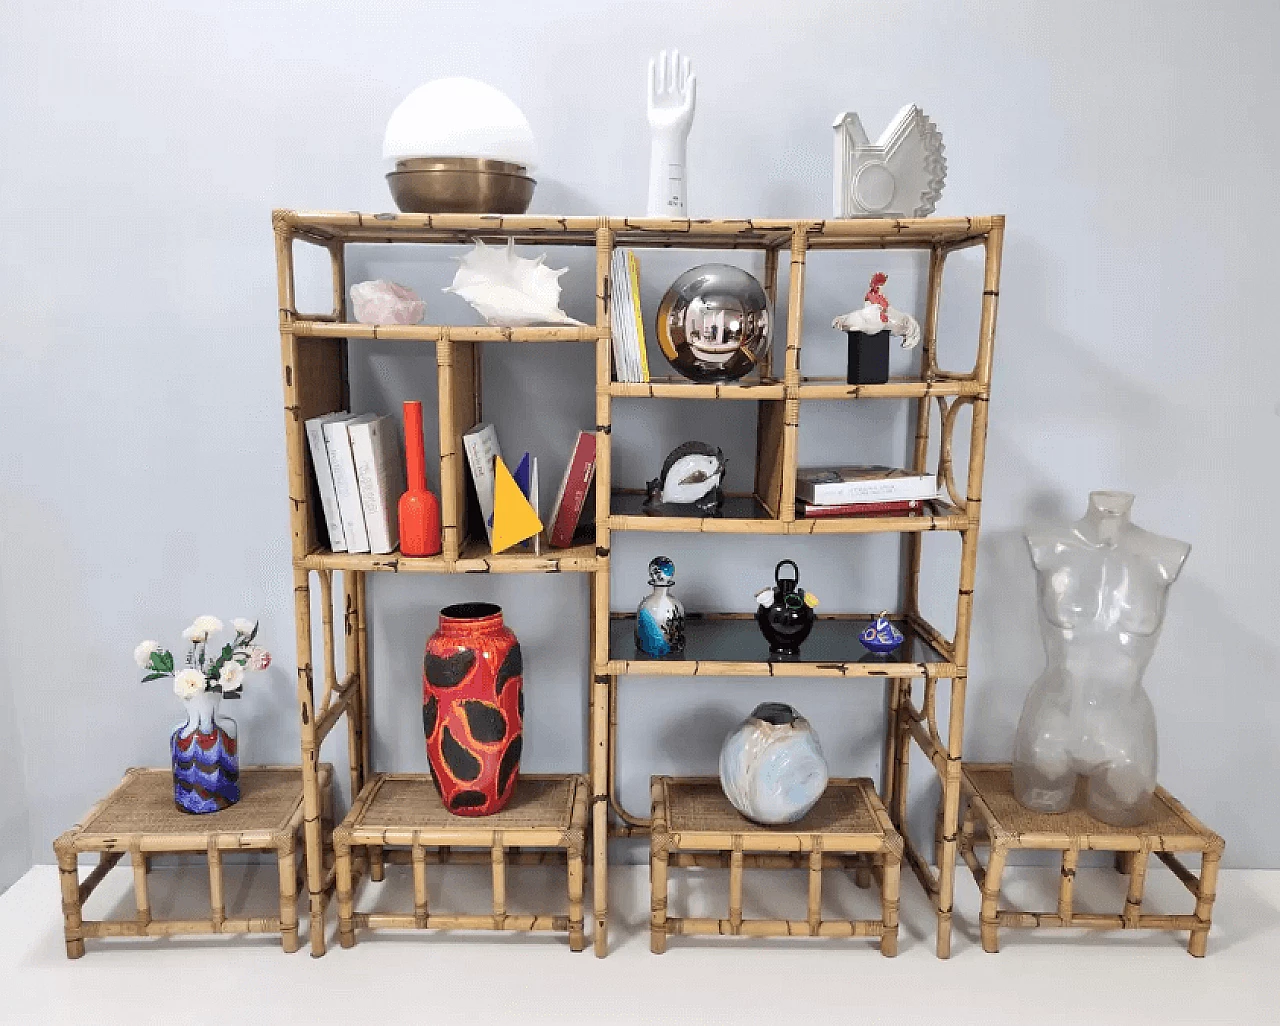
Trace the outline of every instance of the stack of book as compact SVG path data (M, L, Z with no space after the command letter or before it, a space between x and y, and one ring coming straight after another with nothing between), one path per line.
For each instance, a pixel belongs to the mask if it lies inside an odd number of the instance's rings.
M640 297L639 266L634 251L614 249L611 262L611 296L610 311L615 377L618 382L650 382Z
M404 464L400 454L397 424L389 417L370 414L357 416L342 412L309 419L305 426L331 550L337 552L388 554L398 547L398 502L406 488Z
M902 516L920 513L924 503L936 499L939 493L939 482L936 475L911 473L903 469L876 465L858 465L834 467L801 468L797 476L797 516L804 518L859 516Z
M526 542L535 554L540 553L544 523L541 519L537 459L526 452L511 477L516 489L504 488L500 484L507 472L493 424L479 423L462 436L476 498L491 549L496 553L504 550L516 542ZM555 548L570 547L591 493L596 463L595 434L583 430L578 435L545 528L546 543Z

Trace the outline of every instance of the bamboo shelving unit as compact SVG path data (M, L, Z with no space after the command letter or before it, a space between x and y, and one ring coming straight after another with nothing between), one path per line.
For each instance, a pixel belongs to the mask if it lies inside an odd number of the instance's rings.
M821 220L679 220L594 217L424 215L278 211L274 212L296 614L305 825L313 955L324 953L324 898L334 879L323 858L317 769L321 744L345 715L353 796L371 785L366 580L367 573L584 573L590 576L589 775L594 946L598 956L607 953L608 838L649 832L649 821L622 808L616 788L617 688L621 675L753 675L875 678L889 693L880 799L904 841L903 857L930 895L937 914L937 954L949 956L970 629L1004 220L1000 217ZM799 535L903 534L908 541L899 621L909 629L911 659L890 663L870 661L858 643L812 662L776 662L726 615L691 628L691 647L681 661L644 661L620 637L631 625L610 611L610 541L613 531ZM467 535L466 473L460 435L481 419L480 352L480 343L591 345L595 368L596 498L594 543L535 556L521 552L496 555ZM304 421L348 407L348 348L368 338L434 346L436 355L443 553L430 558L329 553L308 463ZM790 276L785 335L754 379L731 384L703 385L669 377L642 384L613 382L609 309L611 252L614 247L762 252L764 288L776 302L781 268ZM595 248L596 324L581 327L523 328L358 325L347 322L345 247L367 243L467 245L478 240ZM806 264L809 252L915 249L930 254L919 377L861 386L801 375ZM611 470L611 404L636 398L757 402L757 453L752 493L729 498L722 518L691 519L643 515L638 494L614 486ZM854 401L873 398L914 402L916 427L910 467L939 471L947 494L919 516L796 520L795 489L801 400ZM976 360L970 370L946 371L938 365L938 321L944 264L949 254L974 246L986 250ZM923 534L954 531L962 542L954 637L946 637L923 617L918 601ZM908 755L914 741L941 778L936 868L929 866L905 832ZM312 314L296 308L293 243L305 242L328 251L332 274L332 309ZM952 440L960 410L970 410L967 469L952 466ZM344 672L339 679L333 596L341 584ZM934 406L940 424L937 466L928 466ZM846 614L830 629L855 639L858 615ZM938 726L939 683L948 682L946 730ZM322 622L317 638L311 615L312 587L319 589ZM695 646L705 625L708 644L701 654ZM742 654L722 651L741 639Z

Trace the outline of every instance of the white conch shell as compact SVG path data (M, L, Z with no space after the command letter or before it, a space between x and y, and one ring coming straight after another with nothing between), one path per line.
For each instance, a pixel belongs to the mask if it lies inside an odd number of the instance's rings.
M477 239L474 249L462 257L452 285L442 291L457 294L465 300L492 326L519 327L534 325L579 325L583 323L566 315L559 307L561 289L558 279L568 268L556 270L544 266L545 254L531 260L517 256L510 240L505 248L490 247Z
M904 106L874 144L870 141L857 113L844 112L835 120L834 211L835 217L926 217L934 212L945 182L947 168L941 133L921 109L914 105Z

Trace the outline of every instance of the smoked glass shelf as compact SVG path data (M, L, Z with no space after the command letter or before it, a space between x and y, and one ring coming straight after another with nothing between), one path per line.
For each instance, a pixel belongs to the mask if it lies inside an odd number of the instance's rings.
M610 620L608 673L621 675L676 676L896 677L948 677L956 668L906 617L891 617L905 636L901 647L886 657L870 652L859 640L860 633L874 618L869 614L821 615L796 659L773 656L752 614L687 614L685 627L686 645L682 653L660 658L644 654L635 645L635 615L613 613Z

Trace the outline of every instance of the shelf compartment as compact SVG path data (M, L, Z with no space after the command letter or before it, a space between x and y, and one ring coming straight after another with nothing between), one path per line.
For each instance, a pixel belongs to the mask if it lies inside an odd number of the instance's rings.
M772 657L752 613L713 614L695 613L685 615L686 647L678 657L654 658L639 651L634 643L635 614L611 613L609 635L609 661L605 670L609 675L680 676L877 677L904 678L930 676L949 679L957 669L906 617L890 617L905 635L903 645L888 661L869 652L857 637L874 617L870 614L821 614L811 634L801 647L801 659L785 660Z
M786 534L795 535L893 533L915 533L933 531L962 531L973 525L966 513L950 503L940 500L923 503L922 512L912 515L890 516L864 516L800 518L784 525Z
M788 246L796 229L804 230L809 248L826 249L956 246L977 242L1004 221L1003 216L802 220L784 219L681 219L574 216L366 213L346 211L307 211L275 210L272 217L277 229L319 246L337 242L381 243L402 242L465 243L477 238L511 238L522 244L565 245L595 245L597 229L608 226L614 233L618 244L630 247L715 248L778 248Z
M443 554L429 557L407 557L395 552L387 554L357 554L316 551L305 557L300 564L304 569L408 573L526 573L593 572L603 565L592 542L561 549L545 547L539 556L527 551L510 551L494 555L485 543L469 540L464 544L457 560L449 560Z
M768 510L755 495L730 494L726 497L719 517L652 516L645 513L643 509L646 493L637 489L614 489L612 496L610 529L619 531L733 533L784 533L785 525L772 517Z
M841 377L802 377L798 388L793 389L794 397L802 399L926 399L938 396L978 396L982 394L982 387L976 380L956 379L925 381L916 379L896 378L882 384L849 384Z
M445 337L458 342L593 342L607 333L592 325L575 326L519 327L366 324L312 319L299 319L291 322L290 328L298 337L389 340L400 341L437 342Z
M759 381L744 381L716 384L701 384L677 377L660 377L645 383L624 382L612 381L609 387L610 395L616 398L762 400L780 400L785 398L785 386L781 380L771 378Z
M590 787L583 775L520 774L510 804L497 814L478 818L458 817L444 808L429 774L376 774L359 794L342 825L334 831L336 889L339 908L339 939L343 947L355 945L357 928L496 930L526 932L566 932L573 951L584 949L583 896L585 837ZM452 858L454 847L471 848L493 867L493 910L483 914L441 914L430 911L425 866ZM568 914L511 915L506 910L506 867L528 858L530 848L543 850L566 865ZM371 880L383 880L385 862L407 862L413 866L414 904L413 912L355 912L354 890L365 861L360 850L366 850ZM383 853L386 846L410 851ZM474 852L460 852L464 860Z
M664 952L668 935L879 937L882 954L893 957L897 953L898 901L903 844L869 778L833 779L813 809L795 823L769 827L748 821L729 803L716 777L679 778L658 776L651 779L652 820L651 849L651 951ZM743 914L743 868L761 864L780 855L792 855L809 863L807 918L790 920L745 918ZM668 916L668 867L698 862L707 852L727 857L730 871L728 919ZM831 919L822 917L822 872L833 858L856 863L860 886L868 886L873 875L881 889L881 918L871 920Z

